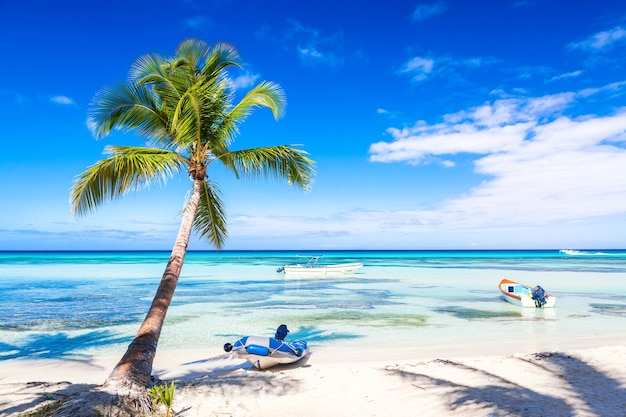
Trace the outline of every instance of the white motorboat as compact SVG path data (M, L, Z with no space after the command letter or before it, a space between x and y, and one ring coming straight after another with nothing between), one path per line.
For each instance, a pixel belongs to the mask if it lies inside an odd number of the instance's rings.
M354 273L363 267L363 263L320 264L318 263L321 256L309 256L307 263L299 264L285 265L277 269L277 272L284 272L286 276L309 276L313 277L334 276L339 276Z

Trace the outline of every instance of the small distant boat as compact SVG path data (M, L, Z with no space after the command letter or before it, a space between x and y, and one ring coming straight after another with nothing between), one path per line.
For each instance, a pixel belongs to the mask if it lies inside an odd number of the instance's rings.
M513 304L524 307L547 308L551 308L555 306L556 300L556 296L547 292L540 286L531 287L505 278L500 281L499 286L500 291L504 294L504 299Z
M246 336L239 339L232 344L227 343L223 346L226 352L232 352L238 356L245 359L258 369L266 369L281 364L290 364L298 361L307 355L308 351L308 345L306 341L285 342L284 338L289 331L286 325L282 325L277 329L275 338L259 336Z
M589 250L585 251L568 249L563 249L559 251L559 252L566 255L577 256L605 256L610 255L609 253L593 250L594 251Z
M585 253L578 250L567 249L563 249L558 252L568 255L581 255L585 254Z
M277 272L284 272L286 276L337 276L354 273L363 267L363 263L347 263L322 265L318 263L321 256L308 256L308 261L304 264L285 265L277 269Z

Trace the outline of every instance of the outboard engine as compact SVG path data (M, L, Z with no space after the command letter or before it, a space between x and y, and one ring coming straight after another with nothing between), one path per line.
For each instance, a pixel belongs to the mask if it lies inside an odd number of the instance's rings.
M281 324L277 329L274 338L280 341L284 341L285 338L289 332L287 325L283 324Z
M540 286L539 285L532 289L532 296L531 298L535 301L535 305L538 309L542 307L547 303L546 296L544 289Z

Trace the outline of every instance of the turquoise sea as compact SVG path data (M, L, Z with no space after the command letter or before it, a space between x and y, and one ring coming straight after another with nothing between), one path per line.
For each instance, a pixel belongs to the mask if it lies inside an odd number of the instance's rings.
M291 331L288 340L306 340L314 347L405 349L473 351L495 344L509 344L520 351L556 350L626 342L626 250L586 250L564 253L558 250L498 251L261 251L189 252L159 343L159 349L215 349L246 334L272 335L279 324L286 323ZM151 302L170 252L0 252L0 361L11 359L60 359L83 360L99 355L122 355L137 330ZM303 262L299 255L323 255L321 263L363 262L365 266L356 274L337 278L287 278L275 269L285 264ZM504 277L531 285L540 285L558 297L556 309L523 309L503 301L496 284Z

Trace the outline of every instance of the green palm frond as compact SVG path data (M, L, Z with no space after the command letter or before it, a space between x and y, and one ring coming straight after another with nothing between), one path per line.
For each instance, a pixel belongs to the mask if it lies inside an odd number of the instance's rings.
M188 146L190 143L202 141L201 133L202 125L202 101L204 100L191 90L185 93L178 102L172 118L172 129L177 132L177 136L176 140L179 145Z
M219 140L227 145L231 143L239 132L238 127L251 113L256 107L266 107L270 109L276 119L283 117L286 107L286 97L284 91L279 85L269 82L262 82L251 90L242 98L240 102L233 106L223 118L217 129L217 132L212 139L214 141ZM229 95L226 99L230 99L233 97Z
M165 58L157 54L147 54L137 58L131 66L129 77L135 84L140 85L154 83L168 82L167 77L167 70L169 67L169 61Z
M147 137L153 140L161 140L171 139L169 128L169 119L166 113L160 110L160 104L155 98L148 87L129 84L123 84L113 88L106 88L99 91L92 100L87 122L87 126L96 138L101 138L109 134L112 129L127 131L135 130L139 135Z
M212 148L222 148L229 145L222 140L224 136L218 131L228 109L231 97L226 82L221 82L216 84L202 83L195 88L190 88L186 94L181 98L173 116L172 127L177 133L176 143L179 148L185 148L199 160L203 159Z
M133 63L130 73L130 78L131 82L138 86L149 86L151 94L157 99L161 109L167 114L169 110L175 107L181 95L185 92L189 82L180 82L180 78L172 77L172 73L170 61L156 54L148 54L139 58Z
M200 133L202 138L203 151L205 152L210 149L217 149L222 147L226 147L232 142L232 137L227 129L223 129L224 123L227 118L232 105L231 104L234 94L229 85L226 81L222 81L210 86L206 86L206 90L200 93L206 99L202 101L201 114L201 129Z
M288 184L296 185L305 190L309 189L312 183L312 179L315 173L314 168L314 161L307 157L308 153L302 150L286 146L275 146L271 147L254 148L236 151L218 157L227 167L232 167L237 177L244 176L252 178L266 177L270 177L281 180L287 180Z
M230 98L227 89L227 83L216 80L203 80L188 88L185 94L181 97L173 114L172 128L177 134L177 143L182 146L190 146L193 142L197 148L208 142L215 136L215 128L223 121L225 111L229 108Z
M270 109L277 120L284 115L286 108L286 96L283 89L277 84L272 82L261 82L246 94L243 98L230 112L231 118L239 122L243 121L251 112L255 107L266 107Z
M216 184L210 181L204 181L201 191L200 203L196 212L196 217L194 221L193 228L200 237L205 239L212 243L216 249L222 248L227 236L226 218L225 211L221 198L221 193Z
M131 190L141 189L155 182L163 182L175 172L188 165L186 159L176 153L166 150L152 148L111 146L104 150L111 156L99 161L77 176L73 185L70 196L70 202L73 213L80 216L92 211L104 201L117 198L126 194Z
M237 67L241 67L241 58L239 53L233 45L223 42L222 42L214 45L214 46L211 50L201 71L202 77L209 79L221 77L225 69L232 66Z
M193 74L203 66L204 62L211 52L211 48L209 44L203 41L194 39L186 39L179 44L174 55L176 57L172 64L174 68L186 67L185 71L187 71Z

